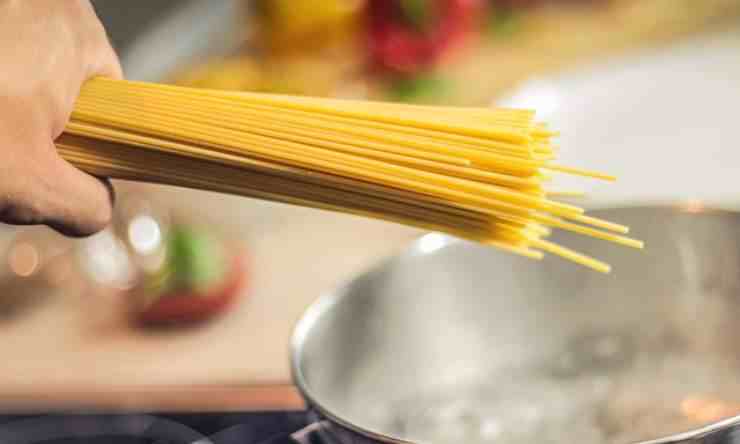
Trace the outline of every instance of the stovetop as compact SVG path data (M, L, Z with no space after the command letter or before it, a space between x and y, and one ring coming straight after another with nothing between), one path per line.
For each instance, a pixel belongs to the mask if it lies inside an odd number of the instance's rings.
M310 419L308 413L295 411L252 413L210 413L170 414L166 413L116 414L94 414L0 415L0 443L5 444L266 444L297 431L308 425Z

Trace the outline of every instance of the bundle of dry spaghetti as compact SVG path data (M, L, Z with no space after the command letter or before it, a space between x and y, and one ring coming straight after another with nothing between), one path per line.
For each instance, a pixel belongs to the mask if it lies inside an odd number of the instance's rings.
M552 200L544 186L552 172L612 180L609 176L553 164L556 152L549 142L555 134L534 120L534 112L523 110L475 108L451 108L194 89L149 83L93 79L84 86L65 134L56 142L62 157L92 174L222 192L376 218L447 233L536 259L548 252L607 273L609 265L546 240L551 228L563 229L640 249L642 243L624 236L628 227L586 216L581 208Z

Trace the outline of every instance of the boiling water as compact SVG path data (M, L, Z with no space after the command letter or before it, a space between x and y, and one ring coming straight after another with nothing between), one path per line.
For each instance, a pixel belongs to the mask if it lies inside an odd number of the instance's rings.
M371 412L377 429L415 442L441 444L480 444L497 443L510 444L553 443L624 444L663 436L689 430L707 422L686 412L687 400L698 397L722 400L729 403L740 401L740 384L731 382L737 379L737 370L726 363L697 360L696 355L666 354L658 356L649 353L630 355L627 348L602 342L589 353L566 356L527 373L513 371L491 375L490 379L480 384L445 389L404 398Z

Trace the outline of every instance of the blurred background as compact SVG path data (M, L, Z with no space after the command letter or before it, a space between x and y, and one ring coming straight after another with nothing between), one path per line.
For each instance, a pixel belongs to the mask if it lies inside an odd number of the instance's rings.
M287 347L292 326L306 307L325 291L397 252L422 233L416 230L376 221L222 195L142 184L116 183L120 199L112 228L89 239L71 241L43 228L0 228L0 353L5 361L0 370L0 409L11 410L85 407L204 410L291 408L301 404L290 382ZM130 78L206 88L485 107L496 103L534 105L548 114L559 89L531 89L563 73L587 71L567 85L584 85L603 74L579 69L606 65L646 51L664 51L710 35L736 35L740 25L740 0L156 0L133 2L97 0L95 4ZM740 67L740 39L732 38L730 56L714 60L711 71L727 77L726 91L740 90L733 73ZM642 69L639 61L628 65L641 84L637 100L621 112L626 116L642 106L638 99L663 80ZM602 103L630 94L635 79L621 78L595 86ZM585 101L571 107L572 133L591 124L581 122L592 110ZM676 65L675 75L710 69L698 62ZM604 127L591 140L595 145L606 138L612 121L601 116ZM701 96L701 87L681 81L675 88ZM699 106L678 98L671 108ZM597 146L591 146L595 162L603 157ZM699 52L705 43L693 43Z

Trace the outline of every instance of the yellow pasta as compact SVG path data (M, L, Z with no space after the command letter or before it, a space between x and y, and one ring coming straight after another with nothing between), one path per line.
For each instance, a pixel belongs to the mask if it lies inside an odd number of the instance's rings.
M548 192L544 185L556 172L612 181L613 176L552 163L558 151L550 142L556 133L535 120L535 113L526 109L451 108L254 93L216 91L100 78L89 81L83 88L65 133L57 140L58 151L67 161L92 174L222 192L380 219L446 233L535 259L550 253L606 273L610 266L546 240L553 227L635 248L642 248L642 242L625 237L628 227L587 216L581 208L553 200L555 195L569 196L570 192Z

